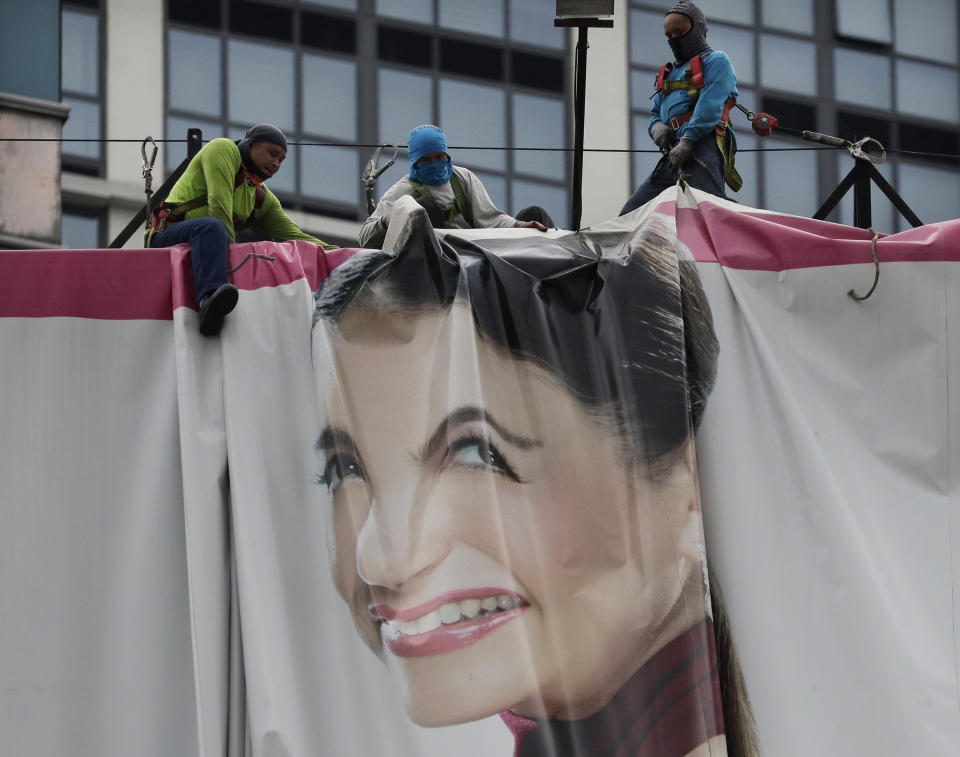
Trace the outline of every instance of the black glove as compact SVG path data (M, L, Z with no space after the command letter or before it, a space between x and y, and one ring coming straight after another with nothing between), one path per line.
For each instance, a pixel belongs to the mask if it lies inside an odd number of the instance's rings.
M678 143L670 150L669 157L669 163L671 171L675 171L686 163L693 153L694 145L694 141L687 137L682 137Z
M665 152L671 148L677 138L674 129L667 124L662 122L656 122L652 127L650 131L651 138L660 149Z

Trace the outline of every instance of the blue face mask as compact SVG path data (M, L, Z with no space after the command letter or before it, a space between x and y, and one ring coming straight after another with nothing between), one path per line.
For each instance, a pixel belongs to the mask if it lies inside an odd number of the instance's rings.
M452 174L452 160L448 158L445 160L429 162L418 166L411 166L409 176L410 179L428 185L436 185L444 183L448 181Z

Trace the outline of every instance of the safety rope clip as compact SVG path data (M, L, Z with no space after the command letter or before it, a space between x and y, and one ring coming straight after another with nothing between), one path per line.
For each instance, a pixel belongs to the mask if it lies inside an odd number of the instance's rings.
M147 136L142 142L141 147L142 161L142 177L147 178L151 173L154 166L158 151L158 147L154 140L151 136ZM147 154L147 144L152 145L152 153L148 161Z
M399 153L399 149L397 145L393 143L384 143L376 148L373 154L367 164L363 173L362 179L365 185L369 187L374 187L377 179L387 170L394 165ZM393 148L393 155L387 163L378 168L377 166L384 147L388 147Z
M886 159L886 154L884 146L877 140L871 137L866 137L852 143L847 141L846 146L851 155L855 158L860 159L864 159L873 163L883 163ZM879 154L868 152L873 147Z

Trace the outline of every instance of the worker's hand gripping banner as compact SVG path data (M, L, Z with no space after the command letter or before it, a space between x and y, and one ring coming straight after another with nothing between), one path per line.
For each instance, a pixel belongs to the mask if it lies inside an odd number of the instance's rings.
M722 752L726 731L720 693L742 694L720 680L701 514L694 436L716 376L718 342L693 257L678 243L673 217L659 214L597 234L466 241L451 235L438 241L422 209L415 209L391 225L390 251L364 251L338 267L319 289L313 347L323 424L318 436L317 498L330 516L332 580L359 637L390 669L409 719L422 726L447 726L499 716L513 735L516 757L598 755L678 757Z

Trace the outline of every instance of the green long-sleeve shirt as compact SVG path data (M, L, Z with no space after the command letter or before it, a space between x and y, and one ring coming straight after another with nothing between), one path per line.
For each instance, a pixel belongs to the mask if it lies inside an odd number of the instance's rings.
M205 145L196 155L171 190L166 201L175 206L206 194L207 204L189 211L185 218L212 217L221 220L228 230L232 241L236 240L235 218L246 219L253 212L256 192L255 187L245 182L235 187L235 177L241 166L240 150L232 140L218 137ZM328 250L336 247L305 233L287 216L275 195L263 184L264 196L262 205L251 220L251 224L272 241L302 240L319 244Z

